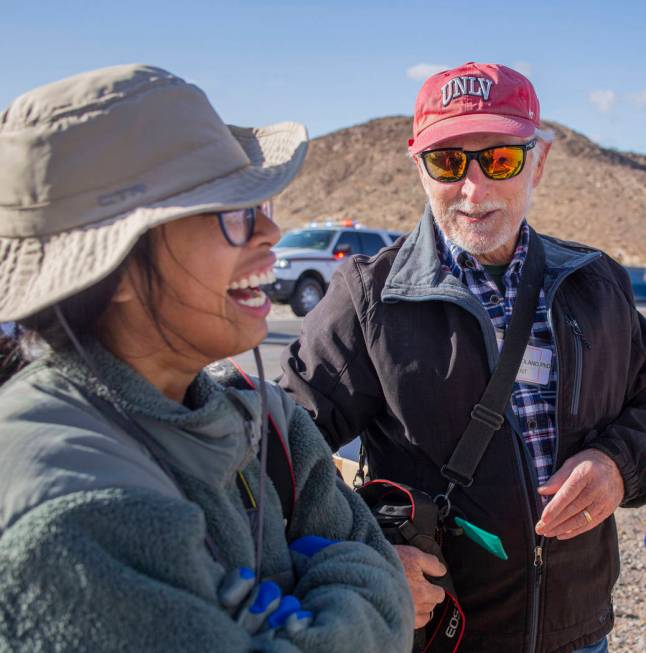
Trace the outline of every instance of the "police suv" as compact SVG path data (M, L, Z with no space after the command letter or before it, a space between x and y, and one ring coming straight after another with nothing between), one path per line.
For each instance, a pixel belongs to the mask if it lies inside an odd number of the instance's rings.
M277 259L274 266L275 282L262 288L274 303L289 303L296 316L304 316L321 300L330 282L333 273L346 257L355 254L375 255L382 248L393 243L401 234L397 232L363 227L350 219L339 222L311 223L305 227L287 232L273 249Z

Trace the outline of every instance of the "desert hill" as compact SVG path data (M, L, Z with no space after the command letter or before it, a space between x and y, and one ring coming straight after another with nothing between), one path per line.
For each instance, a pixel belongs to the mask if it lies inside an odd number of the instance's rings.
M406 145L411 132L411 119L402 115L374 120L313 139L302 173L276 200L275 209L283 228L291 228L313 220L352 218L370 226L382 226L403 231L410 230L419 219L425 200L414 164L408 156ZM557 123L545 122L543 126L552 129L556 135L543 180L535 193L529 219L537 230L570 240L575 240L601 248L625 264L646 265L646 156L602 148L586 137Z

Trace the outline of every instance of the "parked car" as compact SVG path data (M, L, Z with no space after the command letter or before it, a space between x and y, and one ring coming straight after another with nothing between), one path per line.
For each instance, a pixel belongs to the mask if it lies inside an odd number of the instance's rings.
M625 269L629 274L636 302L646 302L646 268L642 267L626 267Z
M339 222L311 223L305 227L287 232L273 249L277 259L274 266L275 282L262 288L274 303L289 303L296 316L303 316L313 309L325 294L333 273L346 257L355 254L365 254L370 256L377 253L382 248L391 244L402 234L398 232L364 227L350 219Z

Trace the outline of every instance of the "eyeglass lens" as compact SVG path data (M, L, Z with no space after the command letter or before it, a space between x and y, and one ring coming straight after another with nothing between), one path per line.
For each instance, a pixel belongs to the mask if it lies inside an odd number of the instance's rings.
M465 172L467 163L467 157L464 152L457 150L439 150L422 154L429 174L435 179L442 180L456 180L462 178Z
M478 159L479 164L484 174L491 179L508 179L518 174L523 167L525 156L525 151L523 147L508 146L504 147L495 147L478 152L474 158ZM447 150L428 151L422 154L427 171L432 178L441 181L458 181L465 175L470 156L466 152L459 150Z
M524 149L511 147L498 147L481 152L479 158L479 162L486 175L493 179L506 179L515 176L521 169L524 161L525 153Z
M226 237L232 245L244 245L251 237L253 233L255 221L255 209L251 208L234 210L219 213L220 219L220 224Z

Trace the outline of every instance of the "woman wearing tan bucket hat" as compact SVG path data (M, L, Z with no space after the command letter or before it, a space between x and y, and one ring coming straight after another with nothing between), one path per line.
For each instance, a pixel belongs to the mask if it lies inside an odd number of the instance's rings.
M258 346L265 334L269 302L258 286L270 279L278 229L259 207L288 184L301 167L307 146L304 127L289 122L259 130L225 126L199 89L163 70L134 64L94 71L36 89L15 100L0 118L0 322L16 321L43 353L0 389L0 650L23 651L408 651L412 643L412 606L400 565L365 506L337 480L328 449L307 414L260 375L256 391L218 383L209 362ZM272 482L265 483L268 439L265 428L267 408L294 474L293 503L286 527L281 499Z

